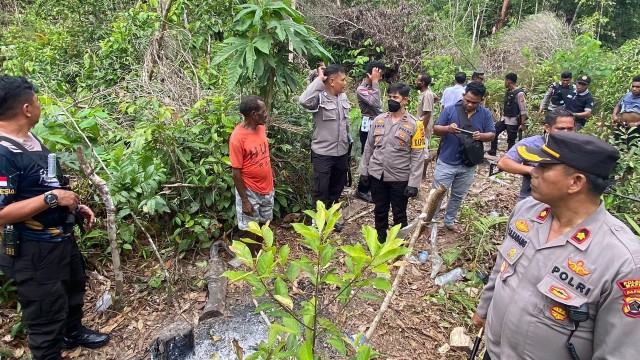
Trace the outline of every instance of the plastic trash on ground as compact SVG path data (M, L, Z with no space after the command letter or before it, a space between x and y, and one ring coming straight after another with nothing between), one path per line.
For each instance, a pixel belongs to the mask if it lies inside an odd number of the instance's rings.
M107 291L100 297L96 303L94 311L97 312L101 312L107 310L112 304L112 298L110 292Z
M447 273L437 277L435 280L436 285L442 286L448 283L456 281L462 279L464 276L463 270L460 268L455 268Z

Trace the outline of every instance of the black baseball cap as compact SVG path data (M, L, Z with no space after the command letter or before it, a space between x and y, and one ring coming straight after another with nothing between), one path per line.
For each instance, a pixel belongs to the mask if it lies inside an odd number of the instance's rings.
M580 75L576 81L577 83L581 83L590 84L591 82L591 78L589 76L585 75Z
M555 132L548 134L546 142L541 148L518 146L517 151L522 158L530 162L553 164L557 164L561 163L577 170L592 174L607 180L615 168L617 162L620 157L619 151L613 146L587 134L571 132Z

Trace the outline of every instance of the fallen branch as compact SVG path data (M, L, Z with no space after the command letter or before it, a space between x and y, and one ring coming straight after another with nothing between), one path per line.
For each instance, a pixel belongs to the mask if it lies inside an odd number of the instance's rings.
M419 223L414 230L409 243L408 247L410 251L405 256L405 261L408 259L412 252L414 244L422 232L425 225L431 221L435 214L437 209L437 205L445 194L446 188L441 184L437 189L433 189L430 191L422 211L422 212L428 215L424 217L420 217ZM401 265L395 278L391 289L387 294L377 314L371 324L365 336L366 341L370 342L378 325L389 306L406 270L406 264Z
M364 216L370 213L374 210L374 207L369 207L368 209L357 215L351 217L346 221L351 222Z
M106 224L109 242L111 249L112 260L115 279L115 298L118 299L123 290L123 275L120 263L120 256L117 241L116 209L106 181L99 177L95 172L93 168L89 165L85 155L81 146L78 146L77 151L78 160L83 171L90 181L97 189L104 204L107 217Z

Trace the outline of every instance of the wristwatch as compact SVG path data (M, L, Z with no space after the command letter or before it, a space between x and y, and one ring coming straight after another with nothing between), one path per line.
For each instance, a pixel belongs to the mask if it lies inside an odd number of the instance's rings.
M58 207L58 196L51 191L44 193L44 202L51 208L55 208L57 205Z

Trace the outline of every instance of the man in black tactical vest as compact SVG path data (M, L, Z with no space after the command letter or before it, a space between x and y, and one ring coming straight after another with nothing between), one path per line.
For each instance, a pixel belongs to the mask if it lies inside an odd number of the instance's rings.
M556 82L549 85L548 89L541 103L538 114L541 114L545 111L552 111L558 108L564 107L569 95L575 91L575 85L571 84L572 76L572 72L565 71L560 76L560 82Z
M53 155L30 131L39 121L41 109L32 84L24 77L0 76L0 226L4 226L0 251L0 269L15 281L18 296L22 309L22 321L28 325L28 344L34 360L62 360L61 350L78 347L97 348L107 344L109 335L96 332L84 327L81 321L86 278L83 258L76 243L73 228L76 220L87 219L90 227L96 218L90 208L79 203L79 196L68 189L66 178L60 172Z
M492 156L496 155L498 143L498 137L503 131L507 130L507 151L515 144L518 135L518 131L524 131L526 124L527 116L525 95L523 90L517 86L517 75L514 73L510 73L505 76L505 85L506 89L504 103L503 115L500 121L495 124L496 134L491 143L491 148L487 153Z

